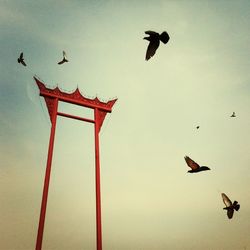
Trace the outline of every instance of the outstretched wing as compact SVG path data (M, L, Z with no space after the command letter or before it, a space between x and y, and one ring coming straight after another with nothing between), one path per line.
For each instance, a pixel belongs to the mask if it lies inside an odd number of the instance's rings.
M65 61L63 59L62 61L58 62L59 65L64 63Z
M151 35L155 35L159 34L159 33L152 31L145 31L145 34Z
M234 209L232 208L233 209L228 209L227 211L227 215L230 220L232 218L234 213Z
M237 201L234 201L233 204L234 209L237 211L240 209L240 203L239 205Z
M63 51L63 57L64 61L68 62L67 58L66 53L67 52Z
M170 38L167 32L165 31L163 32L162 32L160 36L160 40L165 44L169 41Z
M22 60L23 58L23 53L22 51L19 58Z
M198 164L190 158L187 156L184 157L184 158L187 164L192 170L196 170L196 169L200 168L199 164Z
M222 197L223 201L227 208L228 207L232 206L232 204L231 200L227 197L225 193L220 194L222 195Z
M160 43L158 39L151 41L150 42L148 46L146 54L146 58L144 59L148 60L154 55L156 51L159 46L159 42Z

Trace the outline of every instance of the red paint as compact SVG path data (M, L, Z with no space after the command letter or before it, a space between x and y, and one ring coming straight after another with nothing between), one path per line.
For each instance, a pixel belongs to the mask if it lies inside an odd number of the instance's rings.
M91 123L95 123L95 121L90 119L80 117L72 115L66 114L61 112L57 112L57 115L65 117L74 119L83 121Z
M49 184L53 151L57 115L78 120L87 122L94 123L95 151L95 173L96 195L96 246L97 250L102 250L102 235L101 212L101 198L100 175L100 167L99 144L99 133L107 112L112 112L112 107L117 99L111 100L106 103L102 102L97 98L93 99L89 99L81 95L80 91L77 89L72 93L66 93L61 91L58 87L54 89L50 89L45 86L42 82L35 78L34 78L40 90L40 95L44 97L48 110L52 124L50 138L47 161L42 200L38 230L36 246L36 250L42 250L42 244L46 211L47 201L49 188ZM66 102L82 106L89 108L94 109L94 120L89 119L67 114L61 112L57 112L58 106L58 101Z
M50 137L48 153L46 171L45 175L43 193L41 206L39 223L37 237L36 246L36 250L41 250L42 246L42 242L44 229L45 218L46 212L47 202L49 187L50 176L51 170L51 166L53 153L54 141L56 125L56 121L58 104L58 99L55 98L53 102L53 107L52 120L51 118L52 123Z
M97 108L94 110L95 128L95 168L96 188L96 228L97 250L102 250L102 234L101 215L101 202L100 183L100 170L99 143L99 111Z
M40 95L45 97L45 99L48 98L58 98L59 101L61 101L86 107L94 109L97 108L101 111L111 113L112 109L112 107L116 101L118 99L114 99L107 102L106 103L101 101L97 98L91 99L84 97L80 92L78 88L73 92L71 93L67 93L63 92L57 87L53 89L50 89L45 86L41 81L34 77L35 80L40 91ZM49 106L48 109L50 108Z

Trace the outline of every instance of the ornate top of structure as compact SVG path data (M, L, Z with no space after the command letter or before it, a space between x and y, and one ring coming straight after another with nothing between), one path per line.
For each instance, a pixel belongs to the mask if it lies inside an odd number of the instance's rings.
M98 109L100 114L100 128L102 124L107 112L111 112L114 104L117 100L118 99L114 99L107 102L103 102L98 99L98 97L93 98L95 99L90 99L83 96L80 92L78 88L76 88L76 90L71 93L67 93L62 91L57 87L53 89L47 88L44 83L43 83L35 77L34 78L40 91L40 95L44 97L48 110L51 119L52 116L54 99L56 98L60 101L67 102L69 103L94 109Z
M38 86L40 91L40 95L44 96L55 97L59 98L61 100L79 105L85 106L86 104L87 108L89 106L94 106L89 108L93 108L97 107L102 110L104 110L107 112L111 112L111 109L117 99L114 99L107 102L103 102L98 99L98 97L93 98L95 99L90 99L83 96L80 92L78 88L76 88L76 90L71 93L67 93L62 91L57 87L53 89L47 88L44 83L41 82L41 81L34 77L35 80Z

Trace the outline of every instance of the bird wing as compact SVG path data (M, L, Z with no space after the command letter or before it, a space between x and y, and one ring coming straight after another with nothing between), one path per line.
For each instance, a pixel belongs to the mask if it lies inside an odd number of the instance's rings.
M236 204L238 205L235 205L235 209L237 212L240 208L240 204Z
M151 35L155 35L159 34L159 33L152 31L145 31L145 34Z
M23 59L23 53L22 51L19 58L22 59Z
M234 209L232 208L233 209L228 209L227 211L227 215L230 220L232 218L234 213Z
M192 170L196 170L196 169L200 168L199 164L198 164L190 158L187 156L184 157L184 158L187 164Z
M239 205L237 201L234 201L233 203L233 207L237 212L240 208L240 203Z
M59 65L64 63L65 61L63 59L62 61L58 62Z
M225 193L220 194L222 195L222 197L223 201L227 208L228 207L232 206L232 204L231 200L227 197Z
M154 55L156 51L159 46L159 40L157 39L158 40L150 41L150 42L148 46L146 54L146 58L144 59L148 60Z
M163 32L162 32L160 36L160 40L165 44L169 41L170 38L167 32L165 31Z
M63 58L67 59L66 58L66 53L67 52L63 51Z

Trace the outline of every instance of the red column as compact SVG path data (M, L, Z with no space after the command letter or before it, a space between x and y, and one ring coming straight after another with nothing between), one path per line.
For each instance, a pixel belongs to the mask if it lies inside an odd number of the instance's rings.
M44 228L45 219L47 202L49 186L52 159L53 153L54 141L56 125L57 112L58 104L58 98L54 98L53 108L53 112L51 120L52 123L50 137L48 153L47 159L47 163L45 176L44 183L43 193L41 206L39 223L37 237L36 246L36 250L41 250L42 248L42 244Z
M100 168L99 149L99 111L96 107L94 111L95 129L95 164L96 192L96 236L97 244L96 246L97 250L102 250L102 235L101 216L101 202L100 183Z

